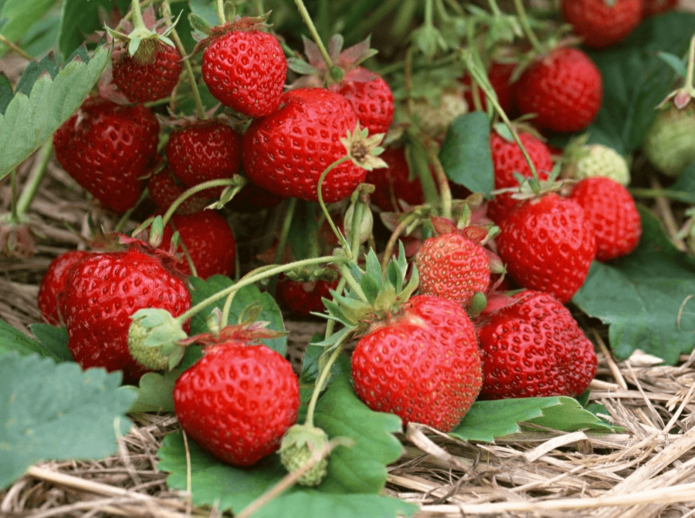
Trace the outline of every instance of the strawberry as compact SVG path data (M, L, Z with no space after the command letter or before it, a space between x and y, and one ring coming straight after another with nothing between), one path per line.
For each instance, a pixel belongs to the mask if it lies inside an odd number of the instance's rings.
M318 201L317 185L322 172L336 160L346 155L346 150L340 139L346 137L348 131L353 131L357 124L356 116L350 104L342 95L318 88L301 88L283 93L281 108L271 115L253 122L243 137L243 165L248 178L257 185L276 195L284 197L294 197L310 201ZM348 160L332 170L324 180L322 193L325 203L336 202L349 196L358 184L363 183L366 172Z
M246 213L251 213L275 207L281 203L282 198L273 194L249 181L236 196L228 203L227 207L233 212Z
M569 146L565 154L562 173L566 177L580 180L586 178L599 176L609 178L623 185L628 185L630 181L630 174L629 167L625 158L612 148L599 144L591 144L592 145Z
M676 8L678 6L679 0L642 0L643 8L643 17L645 18L651 16L657 15Z
M108 371L123 370L124 382L136 382L147 370L135 361L129 352L128 337L132 314L142 308L158 308L167 310L176 318L191 307L191 297L183 278L170 267L171 261L169 257L134 241L123 251L91 254L79 262L71 269L67 279L62 308L68 334L68 347L75 360L82 368L101 367Z
M413 114L417 122L418 128L424 133L434 138L443 138L450 124L458 117L468 112L469 106L459 91L442 91L442 92L438 103L434 104L425 98L417 99L413 105Z
M490 281L490 269L488 255L480 243L488 232L476 227L471 227L461 230L457 229L450 220L442 218L432 218L435 229L440 235L427 239L419 249L415 258L420 278L420 290L423 294L439 296L453 301L465 308L470 305L476 292L487 292Z
M283 435L296 422L300 403L299 384L290 364L284 357L264 345L258 345L258 339L266 336L263 331L229 325L221 331L219 337L203 336L198 340L205 345L203 358L181 375L176 382L173 393L174 410L184 431L201 446L227 463L241 467L250 466L278 449Z
M66 171L84 188L100 201L104 207L122 213L134 206L140 197L144 187L142 179L155 156L158 139L159 125L151 111L141 105L123 106L103 98L88 98L77 113L63 124L54 134L53 143L57 160Z
M520 186L513 174L517 173L527 178L533 177L531 171L520 148L514 141L510 141L499 135L495 130L490 133L490 142L492 158L494 169L495 189L504 189ZM540 181L547 179L553 167L552 156L547 146L541 141L530 133L519 132L519 137L536 169ZM519 202L509 193L502 193L495 196L494 200L488 204L488 214L492 220L497 221L505 216Z
M496 239L499 255L506 264L509 275L519 285L526 288L550 293L564 303L570 300L584 282L592 261L596 254L596 241L591 223L581 206L573 201L562 198L553 192L540 198L528 200L519 205L499 222L500 232Z
M444 432L450 431L459 423L475 400L481 388L481 366L474 328L466 312L457 304L441 297L421 295L411 299L389 318L374 322L357 344L352 357L352 372L355 391L360 399L374 411L393 413L401 417L404 427L409 422L423 423Z
M89 255L89 252L74 250L62 254L54 259L49 266L41 281L38 294L38 306L43 320L52 325L59 325L63 322L61 305L64 292L66 288L66 281L72 267Z
M336 91L345 97L351 104L357 116L361 127L368 129L370 135L387 132L393 120L394 108L393 94L388 84L381 76L368 71L362 67L357 67L348 73L340 83L330 89Z
M603 262L627 255L635 249L639 241L642 231L640 216L638 212L632 197L624 186L610 179L602 177L591 177L583 180L575 185L569 198L583 207L587 217L593 225L597 248L596 259Z
M162 99L170 95L178 82L182 69L180 53L176 47L159 42L156 46L156 50L150 62L141 62L123 49L119 52L115 51L112 56L113 68L113 81L129 100L142 103Z
M241 165L241 138L231 127L217 119L198 121L184 126L172 132L166 147L167 160L173 174L188 188L210 180L230 178L239 172ZM218 197L225 188L219 187L205 190L200 195L207 197Z
M522 114L538 114L533 123L547 130L562 132L571 132L583 130L595 119L601 106L603 91L601 74L589 57L578 49L560 46L530 66L522 75L517 83L516 92L517 105Z
M550 294L527 290L506 299L500 306L492 297L489 305L494 309L485 311L475 322L480 342L480 352L483 365L483 383L481 399L497 399L560 396L578 396L585 391L596 374L597 358L592 344L586 337L566 307Z
M256 30L247 18L215 29L212 37L208 38L202 60L202 72L203 78L211 94L223 104L242 114L255 118L262 117L270 114L278 108L286 79L287 63L282 49L276 37L269 33Z
M643 145L644 154L656 169L669 176L679 176L688 165L695 161L695 141L692 137L695 127L695 106L691 103L683 109L679 109L672 104L666 109L659 111L645 138Z
M235 265L236 245L234 234L226 219L217 212L209 209L188 215L176 214L172 217L171 222L180 235L180 242L185 246L196 269L198 278L206 279L213 275L222 275L229 276L233 274ZM159 248L163 250L169 250L173 233L172 224L165 226L163 240ZM188 276L192 274L186 258L176 266L182 274Z
M515 107L515 102L514 98L515 86L511 81L512 75L517 65L495 62L493 62L488 71L488 78L497 96L500 105L506 114L513 114ZM471 77L467 74L460 79L465 88L464 93L464 98L469 108L474 109L475 105L473 95ZM487 99L482 90L478 89L478 95L483 110L487 110Z
M403 200L410 205L419 205L425 202L421 184L418 176L410 180L410 171L405 153L405 148L386 148L380 156L387 164L388 168L378 168L368 172L365 181L375 186L375 191L371 195L371 202L385 212L394 211L398 212L401 210L398 200Z
M323 298L331 299L330 290L335 290L338 284L338 280L329 281L321 279L307 282L302 282L290 280L286 278L277 283L277 294L279 301L293 313L300 316L308 316L313 312L319 312L324 311Z
M603 48L611 46L625 39L639 24L642 18L642 0L562 0L562 7L563 16L567 23L571 24L575 33L582 38L586 46L596 48Z
M148 180L148 188L150 197L155 204L161 211L165 212L177 198L185 192L186 188L182 185L178 183L168 167L153 176ZM191 214L203 210L207 204L207 198L199 193L186 199L176 210L176 214Z

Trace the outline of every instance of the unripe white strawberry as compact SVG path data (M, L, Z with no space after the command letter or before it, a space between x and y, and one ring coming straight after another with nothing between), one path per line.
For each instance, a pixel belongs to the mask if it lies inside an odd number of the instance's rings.
M566 151L563 172L564 177L580 180L585 178L599 176L609 178L625 186L630 183L630 173L628 164L624 157L611 148L600 144L573 146Z
M659 112L644 141L643 150L650 162L661 172L670 176L679 176L687 166L695 161L695 107L691 104L681 110L672 105L664 111Z
M426 134L432 137L443 137L449 125L458 117L468 112L468 107L467 103L460 92L456 91L443 91L439 104L435 105L424 99L419 99L415 101L413 114L417 119L418 127Z

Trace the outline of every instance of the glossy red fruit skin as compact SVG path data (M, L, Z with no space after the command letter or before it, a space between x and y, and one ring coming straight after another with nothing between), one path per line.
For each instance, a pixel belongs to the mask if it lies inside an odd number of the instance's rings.
M551 52L543 59L530 66L522 75L517 83L516 92L517 105L522 114L538 114L532 122L539 127L556 132L571 132L583 130L591 124L598 114L601 106L603 93L602 77L598 69L587 55L577 49L566 47L559 47Z
M410 180L410 172L405 153L405 148L386 148L380 156L386 163L388 167L375 169L368 172L365 181L375 186L375 192L371 194L371 202L382 210L388 212L400 212L401 209L397 202L403 200L410 205L421 205L424 201L424 193L418 176Z
M104 207L119 213L125 212L137 202L144 188L143 177L155 156L158 139L159 125L151 111L141 105L123 106L103 98L88 98L83 104L79 112L64 123L53 136L53 144L57 160L77 183L99 200Z
M380 76L368 81L357 81L350 78L359 73L365 73L366 69L358 67L346 75L343 81L337 85L337 92L344 96L351 104L356 114L362 128L367 128L370 135L387 132L393 120L394 112L394 105L393 94L387 82Z
M374 411L393 413L402 418L404 427L410 422L422 423L444 432L451 431L463 418L477 397L482 385L481 365L474 328L466 312L456 303L439 297L420 295L413 298L403 306L399 314L386 321L374 323L371 331L358 341L352 357L352 372L355 391L360 399Z
M126 50L113 59L113 82L126 96L130 101L143 103L162 99L170 95L178 82L182 69L180 53L176 47L160 43L153 62L148 64L138 64Z
M207 181L219 179L231 178L241 170L241 137L229 126L217 120L196 122L173 131L166 146L166 155L169 166L172 172L186 187L190 188ZM201 195L210 198L219 196L225 187L218 187L204 190Z
M206 279L214 275L224 275L229 277L233 274L235 265L236 245L234 233L226 219L220 214L212 210L206 210L187 215L175 214L171 220L180 235L180 243L184 244L196 269L198 278ZM163 241L159 248L168 252L173 234L172 225L167 225L164 230ZM177 264L178 269L184 276L191 276L191 271L185 257L182 262Z
M483 365L483 385L480 398L488 400L516 398L560 396L578 396L585 391L596 374L597 360L592 343L588 340L566 307L551 295L534 291L525 291L515 295L511 304L481 315L475 322L480 342L480 352Z
M287 63L282 49L276 37L268 33L256 30L248 31L233 31L217 38L204 50L202 62L202 72L203 78L211 94L223 104L242 114L255 118L269 115L278 108L286 79Z
M500 105L507 115L513 114L515 110L515 101L514 97L515 89L515 84L510 81L517 64L510 64L494 62L488 71L488 78L497 96ZM461 83L465 86L464 96L470 111L475 109L471 80L470 76L467 74L461 79ZM481 102L481 106L483 110L487 110L487 99L483 92L479 89L478 96Z
M270 192L283 197L294 197L310 201L318 201L318 181L324 170L335 161L345 156L346 150L339 139L346 137L348 130L353 132L358 121L351 105L342 95L319 88L301 88L286 92L282 97L282 107L271 115L253 122L243 137L242 156L244 170L251 181ZM337 202L349 196L358 184L364 182L366 171L348 160L332 170L323 182L322 194L325 203Z
M487 292L490 281L489 260L484 248L462 235L451 233L427 239L419 249L416 258L420 280L420 292L426 295L434 295L451 300L465 308L469 306L476 292Z
M150 197L157 207L165 213L177 198L186 191L185 186L177 183L175 178L168 167L153 176L148 180L148 188ZM199 193L186 199L176 210L176 214L191 214L203 210L207 204L208 198Z
M527 178L533 177L531 171L520 149L515 142L510 142L493 131L490 136L490 144L494 169L495 189L502 189L516 187L520 185L514 176L515 172ZM519 133L519 138L526 149L535 167L540 180L546 180L553 168L552 156L548 147L536 137L528 133ZM495 195L495 200L488 204L488 216L495 221L502 219L518 203L509 192Z
M125 383L135 383L147 370L134 360L129 351L127 340L132 314L142 308L159 308L167 310L176 318L191 307L190 294L182 277L162 263L161 259L151 254L142 247L132 245L124 251L90 254L71 269L67 279L63 302L64 315L69 338L68 347L75 360L82 368L101 367L109 371L122 370ZM183 329L188 330L188 322Z
M37 301L42 318L46 323L57 326L63 324L63 320L61 317L63 312L61 308L63 295L66 288L66 281L72 267L89 255L90 252L75 250L62 254L54 259L50 264L42 279L39 289Z
M595 48L603 48L611 46L625 39L639 24L642 18L642 0L618 0L611 6L604 0L562 0L562 11L565 21L573 26L574 32L583 39L584 46Z
M249 345L237 340L231 340L205 349L203 358L183 373L176 382L173 393L174 409L184 431L198 444L220 459L235 466L244 467L250 466L278 449L282 437L289 427L296 423L300 401L298 381L288 361L276 352L263 345Z
M293 313L299 316L308 316L313 312L323 312L325 309L323 303L322 298L326 298L331 299L330 290L336 290L339 281L337 279L333 281L320 280L309 282L299 282L285 279L277 283L277 294L279 301Z
M226 206L233 212L246 213L251 213L272 208L280 204L283 198L269 192L249 181L242 189Z
M597 247L596 260L604 262L630 254L638 245L642 232L641 220L633 198L624 186L608 178L600 177L590 177L579 182L575 185L569 198L584 208L587 217L592 223L596 239Z
M678 6L679 0L643 0L643 18L660 14L670 10L674 9Z
M573 201L562 198L555 193L551 193L540 198L526 201L518 206L498 223L501 233L495 238L499 255L506 265L509 276L522 287L551 294L563 303L567 303L583 284L596 253L596 241L593 228L582 207Z

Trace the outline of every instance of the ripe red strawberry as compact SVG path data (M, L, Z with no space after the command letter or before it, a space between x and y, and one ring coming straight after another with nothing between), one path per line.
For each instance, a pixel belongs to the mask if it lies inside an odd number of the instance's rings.
M231 276L234 271L236 250L236 243L233 231L224 217L214 210L204 210L196 213L187 215L175 214L171 221L180 235L180 243L184 244L196 269L199 278L206 279L213 275L220 275ZM173 233L172 225L168 225L164 230L163 240L160 249L169 250ZM183 261L177 265L180 272L187 276L191 275L191 270L185 257Z
M411 180L409 167L405 155L405 148L386 148L380 156L387 164L388 168L378 168L368 172L365 181L375 186L375 192L371 194L371 202L384 211L394 211L398 212L401 210L398 200L403 200L410 205L418 205L424 203L424 197L420 181L417 176Z
M277 450L284 434L296 422L300 401L298 381L289 362L279 354L258 342L253 332L228 327L222 330L220 338L206 337L202 343L208 344L201 360L182 374L176 382L173 393L174 409L184 431L201 446L225 462L242 467L250 466Z
M243 163L245 172L251 181L270 192L283 197L294 197L310 201L318 201L317 187L320 176L330 164L346 155L346 150L339 139L347 136L347 132L355 129L357 120L351 105L342 95L318 88L301 88L286 92L282 97L282 107L271 115L253 122L243 137ZM325 203L336 202L349 196L358 184L364 181L366 171L347 161L332 170L324 180L322 193Z
M332 89L345 97L351 104L356 114L362 128L367 128L370 135L387 132L393 120L394 110L393 94L388 84L382 77L372 73L360 66L348 73L343 80ZM369 80L364 80L365 74Z
M229 178L238 173L241 167L241 137L229 126L219 120L198 121L183 127L172 132L166 147L166 155L169 166L174 175L189 188L210 180ZM224 188L218 187L205 190L200 195L207 197L219 197Z
M308 316L313 312L320 312L324 310L322 298L331 299L330 290L335 290L338 284L339 280L329 281L320 279L308 282L300 282L291 280L286 278L277 283L277 294L279 301L293 313L300 316Z
M570 199L576 202L584 208L587 217L593 225L597 247L596 259L600 261L607 261L627 255L635 249L641 236L642 230L640 217L632 197L625 187L611 179L603 177L590 177L581 181L574 186Z
M499 255L506 265L510 277L518 284L523 287L551 294L564 303L570 300L584 282L592 261L596 254L596 242L592 225L581 206L574 202L560 197L555 192L539 198L525 201L499 222L501 232L496 239Z
M643 18L656 15L676 8L680 0L643 0Z
M50 264L42 279L39 289L38 296L38 306L43 320L52 325L61 325L63 322L61 309L63 294L66 288L66 280L72 267L90 254L85 251L74 250L62 254L54 259Z
M182 70L180 53L176 47L159 42L151 63L140 63L126 51L116 52L112 55L113 69L113 81L129 100L142 103L157 100L169 96L177 84Z
M355 390L360 399L374 411L393 413L401 417L405 426L410 422L423 423L444 432L450 431L459 423L475 400L481 388L481 367L475 331L467 313L456 303L440 297L421 295L413 298L388 320L374 323L366 335L358 341L352 357L352 372Z
M519 184L513 173L517 173L528 178L532 177L531 171L519 146L513 141L508 141L493 130L490 136L490 142L495 178L495 189L516 188ZM519 138L527 151L535 167L540 180L546 180L553 167L552 156L547 146L536 137L528 133L519 132ZM495 196L494 200L488 204L488 214L495 222L503 217L519 202L509 193L503 193Z
M152 200L161 211L165 212L178 197L185 192L186 188L182 185L177 183L176 179L169 168L166 168L157 174L152 176L148 182L149 193ZM176 211L177 214L191 214L203 210L207 204L207 198L199 193L188 198L182 203Z
M232 30L220 36L213 36L203 54L202 65L203 78L211 94L223 104L242 114L255 118L269 115L277 109L286 79L287 63L282 49L276 37L268 33L253 29L249 30L235 30L233 25L221 30Z
M611 2L604 0L563 0L562 5L563 16L566 22L572 25L575 33L583 39L583 43L588 47L599 48L609 47L625 39L639 24L642 18L642 0L615 0Z
M549 294L532 291L524 291L506 299L505 304L490 311L485 311L475 322L480 342L480 352L483 365L483 383L481 399L496 399L579 395L585 391L596 374L597 360L592 343L586 337L568 310L559 301Z
M418 251L415 259L420 279L420 290L423 294L439 296L453 301L465 308L469 306L476 292L487 292L490 281L489 257L479 241L488 233L475 228L457 230L451 221L449 229L443 226L440 228L445 232L436 237L429 238L424 242Z
M501 107L508 114L512 114L515 109L514 93L515 91L515 84L510 81L516 65L510 64L494 62L488 71L488 78L496 94ZM471 79L467 73L461 80L465 88L464 93L464 97L470 110L475 109ZM487 108L487 99L483 92L479 89L478 94L483 111Z
M242 189L231 201L227 206L232 212L251 213L272 208L278 205L282 200L282 198L273 194L249 181Z
M567 47L558 47L546 56L532 65L522 75L517 83L516 92L517 105L522 114L538 114L533 123L544 129L561 132L571 132L583 130L595 119L601 106L603 91L601 74L589 57L579 50Z
M182 277L169 267L169 260L158 256L155 251L137 244L131 244L125 251L90 254L71 269L66 282L63 304L64 317L69 337L68 347L74 358L83 368L102 367L108 371L123 370L124 382L136 382L147 370L137 363L130 354L128 346L128 333L132 316L138 309L149 308L166 309L176 318L191 307L190 294ZM183 329L188 330L188 322Z
M104 207L122 213L136 204L144 188L143 177L156 153L159 125L151 111L141 105L123 106L103 98L88 98L77 113L63 124L52 137L56 158L64 169L84 188L100 201Z

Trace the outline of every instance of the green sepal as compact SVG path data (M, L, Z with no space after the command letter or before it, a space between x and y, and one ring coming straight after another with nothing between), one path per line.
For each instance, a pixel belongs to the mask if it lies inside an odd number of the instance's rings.
M287 64L288 68L294 72L301 75L319 75L319 70L305 61L301 59L297 58L287 58Z
M209 36L212 34L212 28L205 19L200 16L196 14L191 12L188 16L189 22L192 28L201 32Z

